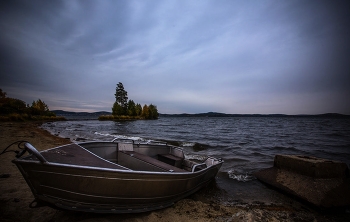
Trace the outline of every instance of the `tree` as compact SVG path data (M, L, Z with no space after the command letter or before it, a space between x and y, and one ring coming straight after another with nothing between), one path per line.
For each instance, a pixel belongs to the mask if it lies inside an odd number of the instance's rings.
M0 114L4 114L7 115L13 113L25 113L27 106L26 108L26 103L23 101L18 99L12 98L7 97L7 93L0 89Z
M2 99L6 98L7 94L6 92L2 91L2 89L0 89L0 98Z
M134 101L133 100L129 100L127 107L128 107L128 115L131 116L136 116L136 106Z
M145 104L143 107L142 112L142 116L146 119L150 118L149 117L149 110L147 105Z
M136 116L141 116L142 114L142 106L140 104L136 104L135 111L136 109Z
M158 119L159 115L158 111L156 106L152 104L150 104L148 108L149 108L149 119Z
M121 115L123 115L124 111L123 107L116 102L115 102L112 108L112 115L116 116Z
M122 107L123 111L122 113L116 114L119 115L123 115L127 114L127 104L128 100L127 91L126 92L123 85L120 81L117 85L116 90L115 96L116 100L116 103Z
M47 105L46 106L45 102L41 101L41 99L36 100L38 101L33 101L32 106L32 108L34 108L40 111L41 112L45 112L49 111L49 109Z
M7 98L1 98L0 101L0 114L5 114L5 115L13 113L24 113L26 110L26 104L24 101L17 99L11 98L5 97Z
M34 115L38 115L51 116L55 116L55 114L51 112L50 111L47 104L45 104L45 102L40 99L36 100L38 101L33 101L32 106L30 108L30 113Z
M144 117L146 119L158 119L159 115L158 111L156 106L152 104L151 103L148 107L148 105L144 105L142 111L142 117Z

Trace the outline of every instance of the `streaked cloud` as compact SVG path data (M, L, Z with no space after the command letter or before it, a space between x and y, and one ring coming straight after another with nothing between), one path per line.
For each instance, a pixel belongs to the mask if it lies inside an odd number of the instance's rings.
M139 103L156 104L160 113L195 113L213 111L231 113L284 113L288 114L337 112L350 114L350 105L347 100L350 93L350 41L350 8L346 1L251 1L5 1L0 4L0 27L2 31L0 38L0 87L11 96L19 98L29 103L39 98L45 101L51 109L98 111L110 111L113 103L116 84L122 82L131 99Z

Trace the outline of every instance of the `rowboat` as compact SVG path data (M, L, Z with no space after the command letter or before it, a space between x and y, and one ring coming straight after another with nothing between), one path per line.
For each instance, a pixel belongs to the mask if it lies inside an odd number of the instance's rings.
M139 143L126 141L112 141L108 142L95 141L91 142L74 143L56 147L38 152L36 148L29 143L24 143L24 148L12 162L16 164L31 190L35 198L30 207L37 207L46 205L62 209L77 211L103 213L128 213L145 212L168 207L183 198L194 193L208 184L215 177L223 163L221 159L208 156L203 156L199 158L192 158L184 153L182 148L164 144ZM30 155L22 156L27 150Z

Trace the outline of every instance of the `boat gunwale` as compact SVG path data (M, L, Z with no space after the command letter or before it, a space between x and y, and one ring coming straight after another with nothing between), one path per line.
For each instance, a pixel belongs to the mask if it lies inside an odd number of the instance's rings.
M128 169L129 170L123 169L117 169L107 168L97 167L85 166L69 164L64 164L51 162L47 163L44 164L39 161L32 160L16 159L11 162L16 163L32 164L50 166L67 167L65 168L79 169L83 170L84 169L100 171L114 172L127 173L140 174L140 173L144 174L155 175L173 175L175 174L184 175L201 173L202 171L206 171L217 166L222 164L223 162L209 166L209 167L199 170L195 172L172 172L168 171L164 172L158 171L160 172L152 171L139 171Z
M189 172L179 172L163 171L165 172L159 171L147 171L133 170L118 164L114 163L103 158L97 155L83 147L79 144L96 143L109 143L107 144L113 143L117 144L116 142L102 141L89 141L91 142L76 143L72 143L59 146L40 151L38 152L45 152L57 149L74 144L78 146L86 151L104 161L125 169L118 169L99 167L89 166L85 166L73 164L66 164L54 162L45 162L43 163L38 160L31 160L25 159L31 156L36 156L32 154L19 158L12 160L13 163L27 163L41 165L61 167L76 169L85 170L83 169L90 170L126 173L138 174L157 175L193 175L198 174L202 172L207 171L222 164L224 161L220 159L213 157L209 156L207 157L214 160L219 162L217 163L206 167L206 168L193 172L187 171ZM174 146L170 146L162 144L139 144L142 145L146 145L170 147L174 147L183 150L182 148Z

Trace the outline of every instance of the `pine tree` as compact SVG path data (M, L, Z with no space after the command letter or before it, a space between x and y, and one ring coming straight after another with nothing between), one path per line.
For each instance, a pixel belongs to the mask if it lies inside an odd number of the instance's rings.
M136 109L135 107L136 111L136 116L141 116L142 114L142 106L140 104L136 104Z
M127 104L128 100L127 91L126 92L123 85L120 81L117 85L116 90L115 96L117 105L121 106L119 107L115 105L115 103L112 109L113 111L113 115L126 115L127 113ZM121 107L121 109L119 108Z
M133 100L129 100L128 104L127 108L128 106L128 115L131 116L136 116L136 108L135 104Z

